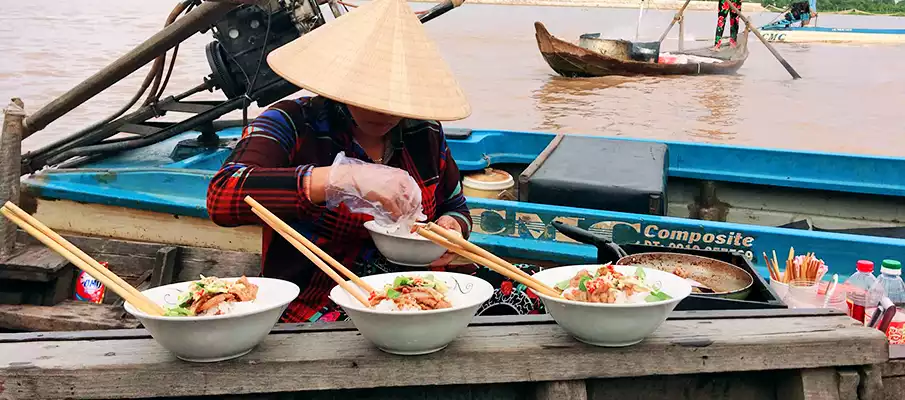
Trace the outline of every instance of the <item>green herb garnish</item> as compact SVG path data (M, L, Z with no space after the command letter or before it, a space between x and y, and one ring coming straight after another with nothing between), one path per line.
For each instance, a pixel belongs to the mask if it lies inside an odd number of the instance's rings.
M581 278L578 286L580 291L587 292L588 290L585 283L593 278L589 276L582 276Z
M646 275L646 274L643 269L644 268L638 267L637 268L635 272L636 277L643 281L645 279Z
M665 293L660 291L652 291L645 299L645 301L650 302L655 302L668 300L672 299L672 297Z
M191 312L189 309L182 307L173 307L167 309L164 314L166 316L191 316Z
M399 297L401 294L400 292L393 289L389 289L388 291L387 289L387 298L391 299L395 299Z
M569 279L558 282L555 286L556 288L562 291L564 291L569 288L571 280L572 279Z
M405 276L397 276L394 281L393 286L394 287L404 286L411 285L413 281L413 280Z

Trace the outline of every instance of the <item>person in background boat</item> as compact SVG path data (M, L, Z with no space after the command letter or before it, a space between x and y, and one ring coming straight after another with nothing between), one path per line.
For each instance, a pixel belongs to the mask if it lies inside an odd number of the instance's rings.
M715 36L714 50L719 50L722 43L723 35L726 24L730 24L730 46L734 48L737 44L737 40L739 28L739 21L738 14L729 7L730 1L740 12L742 2L739 0L720 0L718 8L718 17Z
M329 204L330 193L361 193L367 201L379 203L395 217L414 214L420 204L425 217L468 238L473 225L460 182L460 173L447 145L440 120L459 120L470 115L471 108L451 72L405 0L376 0L351 11L349 15L335 20L269 53L267 61L277 75L319 96L279 101L248 124L234 150L212 179L207 192L207 207L211 220L222 227L263 224L262 275L298 283L302 293L285 311L282 322L334 321L346 317L327 295L335 283L285 240L257 218L243 199L250 195L359 276L403 270L380 255L363 224L375 216L352 211L347 203ZM443 270L454 257L447 252L431 266ZM338 155L362 161L359 165L335 165Z
M811 19L817 17L816 6L816 0L809 0L807 1L799 1L791 4L788 11L778 20L770 24L764 26L764 28L773 29L785 29L790 27L795 23L800 23L800 27L808 26Z

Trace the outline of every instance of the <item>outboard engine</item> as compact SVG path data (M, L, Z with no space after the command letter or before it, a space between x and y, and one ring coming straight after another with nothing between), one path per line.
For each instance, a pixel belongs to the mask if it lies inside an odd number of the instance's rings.
M293 40L325 23L325 19L317 5L317 0L267 0L254 5L238 7L216 23L212 28L215 40L206 46L206 56L212 72L211 78L214 84L223 91L227 98L247 95L263 107L299 90L296 86L290 84L272 85L283 80L270 69L265 59L269 52Z

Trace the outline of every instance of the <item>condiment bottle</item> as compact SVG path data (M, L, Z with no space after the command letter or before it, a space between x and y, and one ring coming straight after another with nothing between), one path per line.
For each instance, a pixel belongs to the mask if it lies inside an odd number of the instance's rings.
M889 326L886 332L888 338L891 344L905 344L905 282L901 277L901 263L896 260L883 260L881 267L881 274L877 281L870 290L869 296L871 308L876 308L879 303L880 299L884 296L890 299L895 305L897 309L892 321Z
M874 269L874 263L867 260L859 260L856 265L856 272L849 277L843 284L846 292L846 299L848 315L863 324L868 322L866 315L866 308L868 304L868 292L875 283L877 279L873 273Z

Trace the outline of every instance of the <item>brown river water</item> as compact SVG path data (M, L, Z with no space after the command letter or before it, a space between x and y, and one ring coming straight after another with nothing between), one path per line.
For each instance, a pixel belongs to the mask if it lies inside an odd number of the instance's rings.
M436 40L473 104L473 116L447 125L477 128L549 131L784 148L905 156L905 133L902 116L905 111L904 46L878 45L783 44L776 47L805 79L795 81L751 34L751 56L736 76L655 78L621 77L582 79L559 78L545 63L535 45L533 21L542 21L555 36L574 41L584 32L600 32L604 37L634 39L639 10L625 9L467 5L427 24L428 33ZM10 97L21 97L31 113L159 30L176 1L116 0L34 1L4 1L0 11L0 99L4 106ZM144 68L25 141L26 150L60 138L111 113L130 98L144 77ZM182 45L168 95L195 85L210 72L202 48L212 37L198 34ZM905 18L827 15L817 18L818 26L892 28L905 28ZM687 16L686 48L711 44L715 20L715 12L689 12ZM640 40L655 40L671 20L674 10L647 10L640 29ZM776 14L751 14L754 23L768 23ZM676 49L676 29L664 44L664 50ZM412 3L413 9L427 9L431 4ZM208 99L221 98L217 93L204 93Z

